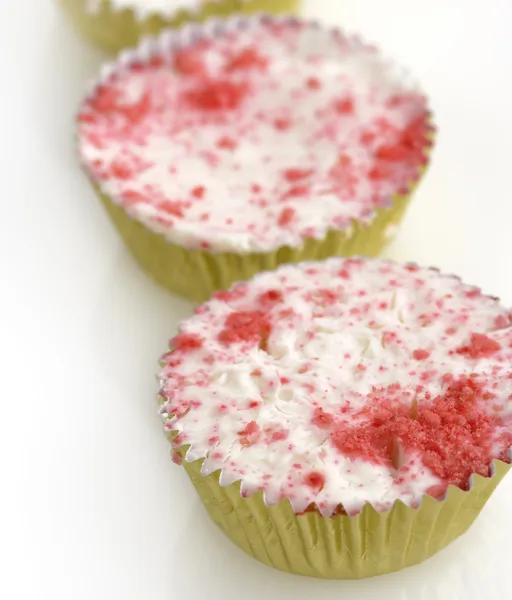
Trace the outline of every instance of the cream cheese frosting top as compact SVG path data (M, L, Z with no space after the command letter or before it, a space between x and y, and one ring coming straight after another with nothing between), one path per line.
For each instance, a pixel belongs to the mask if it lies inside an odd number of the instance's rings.
M295 22L252 19L240 31L223 24L228 31L209 33L211 27L178 50L179 34L168 35L132 54L130 66L125 61L86 99L79 113L78 138L81 161L102 190L133 217L171 241L191 249L243 252L272 251L284 245L300 247L306 238L322 239L330 229L346 229L354 220L371 221L377 207L389 207L395 194L406 192L427 162L430 128L425 98L395 65L385 61L373 48L337 32Z
M172 350L163 357L161 413L167 430L175 433L174 447L189 446L185 460L205 459L201 469L204 476L221 469L220 481L224 486L240 479L243 496L262 489L268 505L286 497L299 514L313 504L326 516L341 512L356 514L368 502L378 510L388 510L397 499L415 507L427 493L441 499L450 484L467 490L472 473L488 476L492 458L508 461L512 437L512 314L494 299L450 276L412 265L405 266L382 260L332 259L325 262L286 266L217 294L182 325L181 332L171 343Z

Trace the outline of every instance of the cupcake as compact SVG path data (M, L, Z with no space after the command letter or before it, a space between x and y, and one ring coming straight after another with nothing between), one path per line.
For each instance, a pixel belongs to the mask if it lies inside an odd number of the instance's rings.
M412 191L426 165L432 137L431 120L425 98L398 67L383 59L374 48L334 30L288 18L257 17L214 21L166 33L122 54L118 62L104 68L100 79L81 106L78 116L79 158L126 243L144 269L159 283L194 300L206 300L215 289L228 289L233 283L283 263L354 254L375 255L383 248L402 217Z
M327 578L359 578L386 573L423 561L466 531L510 466L512 438L512 313L474 287L434 270L376 259L333 258L326 261L287 265L216 294L183 323L161 363L161 414L174 448L174 461L183 464L213 521L245 552L268 565L297 574Z
M143 35L154 35L166 28L180 26L189 21L201 21L212 16L223 16L238 12L250 13L259 12L296 12L299 7L300 0L61 0L64 8L79 31L94 44L112 54L124 48L134 46Z

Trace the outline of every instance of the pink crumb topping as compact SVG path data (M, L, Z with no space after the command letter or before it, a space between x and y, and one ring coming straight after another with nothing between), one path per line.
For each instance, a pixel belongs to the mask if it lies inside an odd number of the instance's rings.
M345 455L358 456L378 462L393 463L394 444L398 440L405 451L419 452L422 457L423 464L442 480L445 488L452 484L466 489L470 475L476 473L488 477L490 463L493 457L493 446L496 432L503 424L502 419L489 414L486 406L481 402L485 388L476 378L464 376L450 384L446 390L426 405L418 404L411 405L394 401L392 395L379 394L379 401L364 408L358 416L364 416L364 424L355 428L346 423L332 424L331 435L334 446ZM497 457L508 461L506 453L512 444L512 431L500 437L500 444L507 450Z
M417 360L423 360L427 359L430 355L431 354L427 351L423 349L417 349L413 351L413 357Z

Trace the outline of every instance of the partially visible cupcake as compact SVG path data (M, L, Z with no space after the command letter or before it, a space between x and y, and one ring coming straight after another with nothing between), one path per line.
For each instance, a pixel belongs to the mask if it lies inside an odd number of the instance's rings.
M423 561L466 531L510 466L512 438L512 312L476 288L463 284L458 278L413 265L356 258L288 265L220 292L183 323L162 361L161 414L174 447L174 461L183 463L213 520L247 553L266 564L292 573L327 578L358 578L390 572Z
M402 218L411 193L426 166L432 141L432 122L425 98L399 68L383 59L375 49L337 31L291 19L260 17L215 21L170 32L121 55L118 62L105 68L99 81L81 106L78 117L78 141L80 160L129 248L146 271L163 286L197 300L205 300L215 289L226 289L234 282L281 263L339 255L379 253Z
M294 13L299 9L300 0L60 0L77 28L90 42L111 53L115 53L125 48L135 46L142 36L157 34L166 28L180 26L190 21L202 21L210 17L220 17L235 13L252 13L259 12L280 13Z

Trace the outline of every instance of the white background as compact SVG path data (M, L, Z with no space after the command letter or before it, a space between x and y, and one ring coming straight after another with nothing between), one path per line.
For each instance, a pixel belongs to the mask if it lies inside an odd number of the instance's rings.
M156 412L154 371L179 320L190 313L191 306L157 288L134 266L77 167L73 155L73 114L86 80L95 73L103 57L78 40L53 3L42 0L3 1L0 21L1 77L0 106L0 152L2 181L0 231L1 282L0 499L0 598L46 600L241 600L425 599L506 598L512 596L512 582L509 576L512 528L512 475L503 483L469 533L433 559L404 572L360 582L326 582L289 576L270 569L241 554L209 521L183 471L173 466ZM430 94L440 131L431 169L389 254L395 259L411 259L457 273L512 305L512 211L510 178L512 169L512 4L509 0L306 0L305 13L357 30L411 67Z

